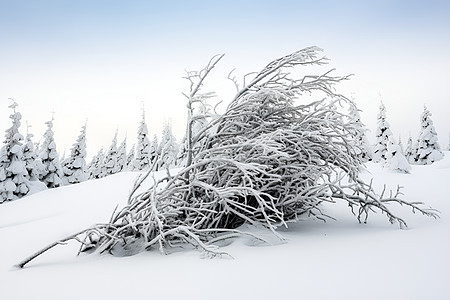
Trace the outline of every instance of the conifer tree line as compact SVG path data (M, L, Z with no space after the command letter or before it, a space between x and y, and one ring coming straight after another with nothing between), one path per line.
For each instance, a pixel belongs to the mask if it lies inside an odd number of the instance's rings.
M438 142L438 137L431 118L431 113L425 105L420 118L420 130L416 141L410 135L405 149L400 137L396 142L386 116L386 109L383 103L380 103L379 112L377 118L377 128L375 133L376 141L373 147L373 161L379 163L392 170L409 173L411 169L411 164L416 165L428 165L433 163L442 159L444 155Z
M83 125L78 136L67 157L60 158L56 148L53 130L53 118L45 123L47 127L42 140L39 144L34 143L27 123L25 138L19 131L21 124L21 114L17 111L18 103L11 99L12 103L9 107L12 111L10 118L12 122L12 127L6 130L5 139L0 151L0 203L17 199L42 190L78 183L88 180L101 178L124 171L139 171L158 170L183 166L186 160L186 137L179 144L173 135L170 122L164 125L160 143L156 134L150 138L145 118L145 110L142 108L142 116L138 129L136 143L127 151L127 138L117 141L118 130L114 134L111 144L108 148L101 148L88 164L86 160L86 136L87 124ZM439 145L436 131L433 125L430 112L425 106L420 118L420 132L416 141L410 136L404 149L400 136L396 142L387 119L385 106L381 102L377 119L377 127L375 133L376 144L371 145L366 135L367 130L361 119L358 108L353 102L349 109L347 117L353 129L353 149L357 152L356 156L364 162L372 161L380 164L389 169L409 173L411 169L410 164L425 165L430 164L443 158L443 154ZM196 132L202 128L194 128Z
M127 138L120 142L117 140L118 130L114 134L111 144L106 150L102 147L89 163L86 160L86 151L87 143L86 139L87 123L83 125L76 140L67 156L60 157L56 145L53 129L53 118L45 123L47 127L41 142L37 144L32 141L33 134L29 133L29 127L27 123L25 138L20 132L22 115L17 111L18 103L11 99L12 103L9 107L12 111L10 118L13 126L6 130L5 139L0 151L0 203L15 200L43 190L82 182L87 180L102 178L123 171L137 171L158 170L175 167L177 161L179 145L173 135L170 122L164 125L161 143L155 134L150 141L147 125L145 121L145 111L142 112L142 117L137 134L137 142L132 147L127 153Z

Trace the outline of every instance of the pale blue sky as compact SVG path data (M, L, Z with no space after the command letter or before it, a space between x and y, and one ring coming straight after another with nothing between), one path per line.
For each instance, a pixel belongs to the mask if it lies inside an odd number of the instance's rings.
M214 75L213 87L223 91L224 102L230 96L225 90L233 91L233 86L223 79L230 70L236 67L241 74L258 70L270 60L304 47L315 45L322 47L331 60L330 67L337 67L336 74L356 74L351 82L343 86L343 90L354 95L362 110L364 120L374 132L380 95L388 110L388 119L395 134L401 133L405 141L409 131L414 137L419 129L418 119L425 103L431 111L443 146L448 145L450 93L447 87L450 81L450 3L446 1L180 1L41 1L0 0L0 133L10 126L8 106L9 96L16 100L23 115L32 125L32 131L38 140L44 130L44 122L50 118L50 112L55 111L55 136L59 152L70 148L86 118L88 118L88 152L96 152L101 145L108 147L117 127L120 139L127 134L129 143L134 143L140 115L141 100L145 103L150 134L161 133L161 122L171 119L178 138L183 135L184 100L181 94L186 87L182 78L185 69L199 69L216 53L226 53L226 57Z

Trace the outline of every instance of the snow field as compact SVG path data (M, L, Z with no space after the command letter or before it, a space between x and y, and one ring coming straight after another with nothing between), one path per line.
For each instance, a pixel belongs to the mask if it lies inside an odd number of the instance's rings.
M384 169L378 164L369 163L363 176L368 179L372 178L379 192L385 182L390 189L397 185L405 186L403 199L410 201L422 201L441 211L441 218L437 220L411 213L407 208L391 206L392 210L405 219L410 228L401 231L397 225L391 225L385 216L380 214L369 215L368 224L359 224L344 202L324 205L325 212L337 219L324 222L317 220L306 220L278 230L286 241L280 241L270 233L260 228L244 228L255 234L263 235L272 242L270 247L247 236L239 238L222 247L234 258L201 259L201 253L194 250L177 251L163 257L157 250L121 258L104 255L86 255L76 256L79 244L73 242L53 249L33 261L22 271L12 266L40 248L54 241L98 223L107 221L115 207L124 205L134 181L139 173L124 172L101 179L44 191L0 206L0 299L151 299L155 298L172 299L450 299L450 257L449 212L448 180L450 176L450 153L445 151L446 157L430 166L412 165L411 174L403 174Z

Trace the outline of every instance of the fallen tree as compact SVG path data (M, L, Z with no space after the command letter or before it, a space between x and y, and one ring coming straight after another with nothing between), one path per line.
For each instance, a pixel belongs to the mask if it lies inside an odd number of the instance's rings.
M273 61L240 88L236 80L237 93L223 114L217 114L207 102L211 97L211 93L201 93L206 77L223 56L214 57L201 72L188 72L187 79L191 82L190 91L186 95L188 102L188 119L185 150L185 165L179 173L155 180L151 188L139 194L132 193L127 206L114 213L109 223L98 225L63 240L75 239L81 243L81 251L129 255L157 247L163 253L174 247L188 245L202 249L208 255L224 254L216 244L220 241L244 234L239 228L243 224L263 225L277 235L276 229L306 217L324 219L329 218L322 212L323 203L332 203L338 200L346 201L360 222L366 222L370 211L380 211L385 214L390 222L405 227L407 223L388 208L388 204L393 203L406 206L429 217L437 217L437 212L432 209L423 208L422 203L410 203L399 198L400 189L386 197L375 192L371 185L364 182L358 177L362 162L352 140L355 126L339 108L354 104L347 98L334 92L333 85L348 78L331 76L329 72L319 75L306 75L296 79L290 77L290 69L296 66L322 65L327 62L318 47L309 47ZM57 244L57 242L20 263L20 267ZM300 102L305 96L318 93L320 100ZM145 177L135 182L134 192L140 185Z

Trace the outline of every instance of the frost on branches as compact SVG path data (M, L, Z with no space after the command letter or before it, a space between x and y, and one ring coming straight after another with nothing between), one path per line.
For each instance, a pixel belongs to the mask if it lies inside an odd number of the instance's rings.
M318 75L306 75L300 78L292 78L289 70L297 66L321 65L327 62L318 47L309 47L273 61L251 78L247 76L241 88L234 79L238 90L223 114L209 117L206 126L193 135L192 126L196 121L187 116L186 166L175 175L167 175L142 193L131 195L127 206L113 214L109 223L96 226L56 242L21 262L19 268L52 247L70 239L81 241L83 251L127 255L156 248L165 253L172 248L190 245L205 251L209 255L223 254L217 246L220 241L244 234L238 227L246 223L266 227L277 235L276 228L304 218L327 219L322 210L323 204L340 200L346 202L359 221L366 222L369 212L380 211L385 214L390 222L406 226L405 221L391 212L387 204L401 204L429 216L436 217L434 210L422 209L418 203L408 203L398 198L398 192L386 197L378 195L371 186L361 181L358 174L362 161L353 149L351 126L348 122L348 116L333 107L344 108L349 104L349 100L333 92L332 85L348 78L331 76L329 72ZM190 90L187 94L188 108L199 104L205 79L223 56L215 56L201 72L189 72L187 78L191 83ZM324 100L311 101L310 94L315 94ZM143 181L141 177L132 190L137 191Z
M441 150L439 145L436 131L433 125L433 121L431 119L431 114L428 109L424 106L424 110L421 116L421 131L418 139L418 143L415 155L413 160L415 164L419 164L424 165L430 164L443 158L443 154Z
M13 99L13 103L9 106L14 112L9 116L12 121L12 127L6 130L5 139L4 144L0 151L0 203L7 201L15 200L28 194L30 190L30 184L29 177L23 155L22 142L24 138L19 132L19 128L21 124L21 114L16 111L17 104Z
M63 160L62 165L63 178L62 179L64 185L71 184L79 183L87 180L89 175L86 164L86 125L84 125L75 143L73 144L70 155L69 157Z
M54 140L53 125L53 117L51 121L46 122L48 128L44 135L44 140L42 144L39 156L44 166L43 171L39 175L39 180L45 184L49 188L53 188L58 187L62 185L62 176L63 176L58 154L56 148L56 144Z
M377 117L377 128L375 134L376 138L376 142L374 146L373 157L373 162L383 163L386 161L386 157L387 149L389 141L392 136L392 132L391 132L389 123L386 120L386 109L383 103L380 104L380 109L379 113Z

